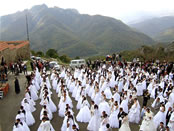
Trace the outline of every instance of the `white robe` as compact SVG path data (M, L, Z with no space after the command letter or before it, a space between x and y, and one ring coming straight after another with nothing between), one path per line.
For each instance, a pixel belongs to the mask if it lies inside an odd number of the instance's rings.
M50 122L51 121L46 121L44 122L42 121L37 131L55 131L52 126Z

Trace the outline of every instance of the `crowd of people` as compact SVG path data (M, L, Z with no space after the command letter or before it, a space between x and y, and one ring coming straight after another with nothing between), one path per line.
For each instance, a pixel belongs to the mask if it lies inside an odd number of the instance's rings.
M20 58L17 62L13 63L9 63L9 65L8 65L3 57L2 58L0 66L0 82L2 83L6 83L8 80L8 73L9 71L13 74L17 76L21 73L24 73L24 75L27 75L27 67L26 63L24 63Z
M12 131L28 131L30 126L34 124L35 120L32 114L36 109L35 106L35 101L40 99L40 104L42 107L40 114L41 125L38 127L38 131L53 131L55 130L51 123L53 116L52 112L58 112L57 115L64 118L62 126L58 128L62 131L76 131L80 130L79 123L87 123L88 125L86 130L93 131L109 131L113 128L117 128L121 131L131 131L128 123L134 123L140 125L140 131L174 131L174 78L173 63L157 63L149 62L141 64L137 63L115 62L108 63L104 62L100 62L100 64L96 64L95 68L85 67L87 66L77 67L73 70L68 67L62 67L60 71L52 70L50 75L47 74L46 67L43 65L39 70L37 66L34 67L27 86L24 99L22 100L20 109L17 114L14 126ZM59 103L53 103L51 96L53 91L57 92ZM152 105L148 107L150 98L153 100ZM143 98L143 104L139 103L139 98ZM74 99L77 103L75 106L71 100ZM78 110L77 116L72 110ZM35 65L39 65L36 62Z
M21 73L24 73L24 75L27 75L27 67L26 63L24 63L20 58L18 61L14 63L10 63L9 66L9 70L10 68L11 73L17 76Z

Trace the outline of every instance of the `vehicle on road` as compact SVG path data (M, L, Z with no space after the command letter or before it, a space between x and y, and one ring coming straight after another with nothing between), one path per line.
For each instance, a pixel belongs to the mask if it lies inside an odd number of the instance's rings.
M52 70L54 67L55 70L59 70L60 68L60 66L57 61L51 61L50 63L49 61L49 66Z
M86 63L85 59L79 59L77 60L71 60L70 65L70 67L79 67L83 65L86 65Z
M36 57L34 56L29 57L33 60L36 60Z

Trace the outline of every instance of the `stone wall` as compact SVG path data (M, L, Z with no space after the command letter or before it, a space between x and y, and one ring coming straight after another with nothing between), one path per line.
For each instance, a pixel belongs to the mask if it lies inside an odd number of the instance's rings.
M28 41L9 41L11 42L7 42L5 43L10 43L8 48L1 50L0 51L0 63L2 59L1 60L2 56L4 57L7 64L12 63L10 62L15 62L19 59L24 59L22 60L29 59L30 57L30 46ZM20 44L17 44L15 43L19 43ZM14 42L15 44L13 45Z

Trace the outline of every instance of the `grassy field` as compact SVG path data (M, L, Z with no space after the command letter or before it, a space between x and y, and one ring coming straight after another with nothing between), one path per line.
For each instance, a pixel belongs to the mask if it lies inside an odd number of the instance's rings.
M31 66L30 64L31 60L28 60L26 64L27 66L27 71L32 71Z

